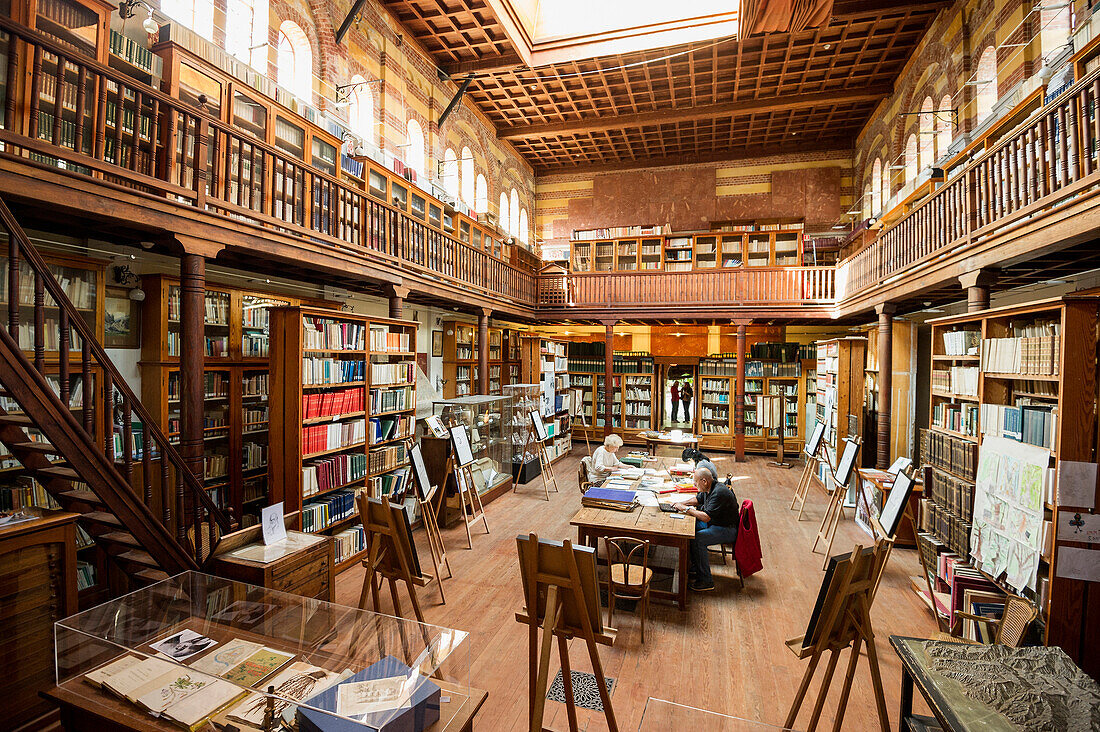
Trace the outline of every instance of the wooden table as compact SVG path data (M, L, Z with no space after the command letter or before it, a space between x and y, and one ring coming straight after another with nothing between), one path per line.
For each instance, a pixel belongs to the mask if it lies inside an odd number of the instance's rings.
M688 598L687 588L689 551L689 541L695 537L695 519L681 514L666 513L653 506L640 506L630 512L584 507L571 519L571 525L577 526L580 544L595 547L601 537L625 536L649 541L653 545L670 546L678 550L677 591L672 593L656 589L651 589L652 596L675 600L680 610L686 609Z
M685 448L698 449L699 440L698 436L684 436L677 440L673 440L668 433L660 433L655 436L650 434L644 436L647 450L653 455L679 458Z
M99 732L180 732L180 727L155 718L124 701L94 688L77 678L42 692L42 696L59 707L63 729L71 732L94 731ZM452 701L441 704L441 721L426 728L424 732L472 732L474 719L489 694L485 691L469 687L469 698L453 683L436 681L441 689L452 694ZM203 731L215 729L208 725ZM449 722L443 722L443 718L449 718ZM452 710L457 705L457 711Z
M934 729L937 724L946 732L996 732L1020 729L1006 717L988 706L966 695L963 685L932 670L930 660L922 646L924 639L891 635L888 640L901 660L902 674L899 731ZM913 714L912 708L914 685L918 688L936 719Z

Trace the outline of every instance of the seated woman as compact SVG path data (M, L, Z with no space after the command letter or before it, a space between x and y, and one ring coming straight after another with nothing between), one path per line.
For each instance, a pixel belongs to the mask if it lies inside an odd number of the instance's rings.
M623 444L622 438L614 434L610 434L605 437L603 445L595 450L592 457L593 473L590 477L591 482L600 483L607 478L613 470L620 468L627 468L632 467L618 460L616 454Z

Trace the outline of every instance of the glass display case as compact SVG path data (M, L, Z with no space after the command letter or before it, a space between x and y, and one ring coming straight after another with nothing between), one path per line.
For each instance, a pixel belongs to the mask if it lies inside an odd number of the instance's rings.
M467 633L270 590L195 572L186 572L55 623L57 687L47 692L62 708L63 717L88 723L110 719L122 728L151 729L150 713L159 716L165 728L197 729L210 721L219 729L281 729L292 724L298 730L398 729L419 732L436 724L441 728L463 728L484 700L484 692L469 687L469 659L465 643Z
M509 384L502 387L502 392L505 399L505 419L509 425L512 447L511 456L514 458L523 454L525 446L534 441L529 413L539 410L541 385L535 383L527 384Z
M512 450L511 424L506 419L505 410L506 398L498 396L467 396L433 402L433 414L439 415L448 428L461 424L467 426L472 450L475 460L471 470L479 494L483 494L499 486L511 478L510 469Z

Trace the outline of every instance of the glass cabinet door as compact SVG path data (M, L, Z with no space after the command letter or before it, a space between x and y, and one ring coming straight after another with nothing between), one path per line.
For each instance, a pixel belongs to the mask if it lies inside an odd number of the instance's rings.
M775 264L778 266L797 266L800 264L799 257L799 241L800 235L796 232L780 232L776 234L775 243Z
M745 256L745 265L752 267L763 267L771 265L771 240L769 234L763 233L761 234L750 234L747 238L747 244Z
M720 240L721 254L722 267L738 267L742 265L743 261L743 236L739 234L735 235L723 235Z
M232 109L233 114L232 121L233 126L240 130L250 134L259 140L266 140L267 126L267 108L238 91L234 91Z
M270 308L290 305L289 301L259 295L245 294L241 298L242 316L242 350L241 354L243 358L268 358L269 352Z
M658 238L653 238L649 239L642 239L640 243L639 263L639 268L645 270L659 270L662 266L662 240Z
M71 50L91 58L96 58L100 40L100 17L93 10L74 0L38 0L36 7L35 27Z
M699 236L695 238L695 251L696 267L701 268L715 268L717 265L717 236L711 235L706 236Z

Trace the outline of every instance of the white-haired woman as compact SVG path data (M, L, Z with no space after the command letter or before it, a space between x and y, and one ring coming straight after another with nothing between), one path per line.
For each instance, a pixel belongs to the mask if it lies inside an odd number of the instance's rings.
M595 450L592 457L593 469L592 482L600 482L607 478L614 469L621 468L631 467L617 459L616 454L623 444L622 438L614 434L610 434L605 437L603 445Z

